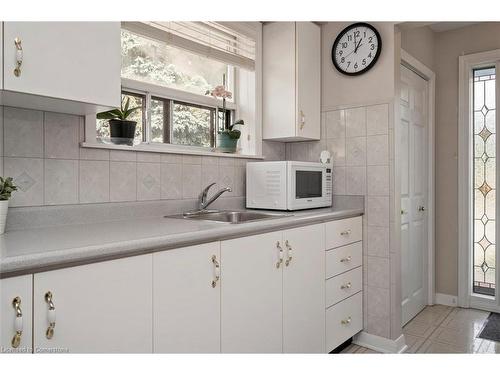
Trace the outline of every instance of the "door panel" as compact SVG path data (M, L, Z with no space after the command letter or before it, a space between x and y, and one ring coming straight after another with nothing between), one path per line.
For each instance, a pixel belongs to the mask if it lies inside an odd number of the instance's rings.
M288 353L325 353L325 223L305 227L287 230L282 233L285 246L285 266L283 272L283 352Z
M220 247L219 242L212 243L171 250L153 254L153 281L154 325L153 332L155 353L209 353L220 352L220 281L216 281L216 264L220 262Z
M402 256L401 260L402 274L402 323L405 324L423 309L426 303L427 283L427 189L428 184L427 165L428 161L427 136L428 126L427 121L428 84L425 80L404 66L401 66L400 124L401 132L401 224Z
M49 352L90 353L152 353L152 255L139 256L34 274L34 351ZM45 295L49 290L52 294L52 299L55 310L55 324L53 337L49 339L46 335L50 317L49 308Z
M0 353L32 353L32 275L26 275L24 276L14 277L0 280ZM19 341L16 348L14 347L12 341L17 332L19 330ZM20 304L18 312L12 303L17 296Z
M282 353L282 318L283 314L282 295L283 274L282 269L283 263L277 268L279 257L278 242L283 249L281 232L274 232L265 234L240 238L221 242L221 351L225 353Z

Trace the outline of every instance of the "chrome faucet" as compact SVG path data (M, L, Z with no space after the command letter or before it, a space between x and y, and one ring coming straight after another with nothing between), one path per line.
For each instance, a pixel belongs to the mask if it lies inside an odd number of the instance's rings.
M204 210L217 199L225 192L230 192L232 191L230 187L226 187L222 189L221 189L217 192L211 197L207 199L207 195L209 190L212 186L216 184L215 182L208 185L208 186L203 189L199 197L199 210Z

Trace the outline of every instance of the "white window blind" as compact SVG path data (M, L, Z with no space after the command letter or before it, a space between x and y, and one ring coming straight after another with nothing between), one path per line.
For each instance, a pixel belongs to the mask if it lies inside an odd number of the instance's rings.
M150 22L122 22L122 27L130 31L141 35L145 37L154 39L204 56L247 69L251 70L255 70L255 39L246 34L241 33L220 23L214 22L198 22L152 21Z

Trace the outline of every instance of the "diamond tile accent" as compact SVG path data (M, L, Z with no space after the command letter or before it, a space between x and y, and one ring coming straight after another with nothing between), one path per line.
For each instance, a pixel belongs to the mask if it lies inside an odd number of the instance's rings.
M485 273L486 273L486 272L489 268L487 264L485 263L487 262L483 262L481 266L482 271Z
M482 112L485 117L486 115L487 114L489 110L487 106L484 105L481 109L481 113Z
M19 189L23 191L24 192L28 191L36 182L28 173L24 172L23 171L16 179L15 177L15 182Z
M480 190L484 197L485 196L493 189L487 184L487 183L485 180L482 185L477 189Z
M481 131L481 132L477 134L484 140L482 141L486 141L488 137L492 134L485 126Z
M149 190L153 187L156 181L154 177L152 177L149 173L143 180L143 185Z
M481 157L481 160L484 162L482 163L486 163L489 158L487 154L485 153L483 153Z
M484 235L483 237L478 243L485 251L491 244L491 243Z
M486 225L489 219L488 218L486 215L487 214L484 214L481 219L481 220L484 225Z

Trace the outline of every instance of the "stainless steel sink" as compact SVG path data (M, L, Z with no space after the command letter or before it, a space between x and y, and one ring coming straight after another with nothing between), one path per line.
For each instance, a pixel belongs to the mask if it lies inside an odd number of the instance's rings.
M204 220L228 223L233 224L237 224L257 221L281 218L293 215L289 214L275 214L250 211L200 211L180 215L166 216L172 218L179 218L191 220Z

